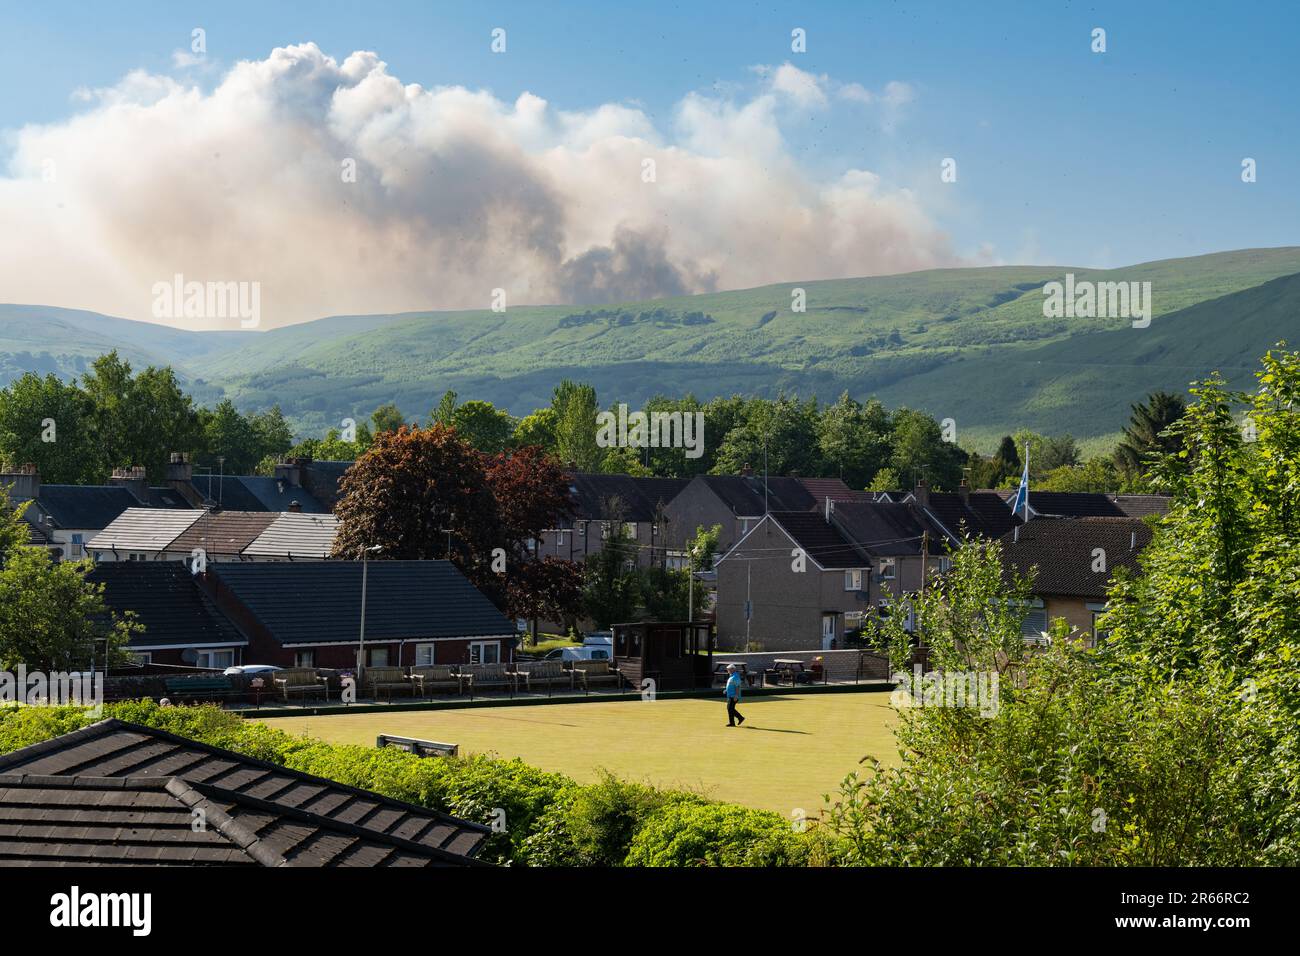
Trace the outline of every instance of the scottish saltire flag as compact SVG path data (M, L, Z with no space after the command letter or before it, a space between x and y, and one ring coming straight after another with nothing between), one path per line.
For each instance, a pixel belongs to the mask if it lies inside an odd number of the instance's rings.
M1022 478L1013 503L1013 513L1022 513L1022 520L1028 521L1029 466L1029 447L1028 442L1026 445Z

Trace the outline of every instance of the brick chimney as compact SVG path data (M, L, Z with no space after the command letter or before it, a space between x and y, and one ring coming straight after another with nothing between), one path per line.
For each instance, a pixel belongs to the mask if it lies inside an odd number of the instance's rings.
M741 467L740 475L744 477L753 477L753 470L750 464L747 462Z
M295 499L290 502L286 510L291 513L302 513L302 507L299 501Z
M142 503L148 503L148 488L146 470L143 466L132 466L128 468L114 468L107 484L114 486L124 487Z
M968 485L967 480L963 477L958 488L958 494L962 503L964 504L969 504L970 489Z
M302 487L303 474L306 467L312 459L303 457L288 458L283 462L276 464L274 471L274 477L278 481L293 487Z
M175 487L180 484L188 485L192 479L193 467L184 453L178 452L172 452L169 457L169 461L166 471L165 482L170 487Z
M32 463L26 463L16 467L4 466L0 471L0 493L7 491L9 498L15 502L27 501L39 497L41 484L39 472L36 465Z
M929 491L928 484L924 478L920 478L917 483L914 490L914 496L917 503L922 507L928 507L929 501Z

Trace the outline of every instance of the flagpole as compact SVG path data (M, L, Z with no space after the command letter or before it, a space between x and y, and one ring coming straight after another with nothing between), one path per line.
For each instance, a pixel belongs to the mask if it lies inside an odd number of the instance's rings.
M1025 456L1024 477L1025 495L1022 520L1027 523L1028 519L1029 502L1030 444L1027 440L1025 448Z

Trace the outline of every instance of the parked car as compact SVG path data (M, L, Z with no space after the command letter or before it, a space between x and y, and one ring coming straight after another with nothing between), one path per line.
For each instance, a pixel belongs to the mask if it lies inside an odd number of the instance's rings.
M237 665L226 668L223 673L227 675L252 674L263 674L282 670L281 667L273 665Z
M601 645L591 645L585 644L581 646L557 648L544 655L543 660L560 660L564 661L585 660L610 660L612 656L611 646Z

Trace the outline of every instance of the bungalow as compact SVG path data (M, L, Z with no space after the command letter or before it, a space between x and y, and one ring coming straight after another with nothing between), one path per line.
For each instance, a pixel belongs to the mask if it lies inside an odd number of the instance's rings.
M209 595L250 642L244 656L248 663L303 667L355 668L358 658L363 572L366 586L365 644L366 666L493 663L510 661L517 628L448 561L374 561L211 563L200 579Z
M186 565L178 561L124 561L99 563L86 575L89 581L103 586L104 603L117 613L133 612L144 633L133 634L127 649L136 660L144 663L222 668L242 663L242 656L248 641L216 606Z
M1116 568L1123 567L1135 573L1139 571L1138 556L1152 539L1152 528L1142 519L1123 517L1083 517L1033 520L1012 530L1000 540L1005 572L1033 578L1031 606L1022 630L1029 641L1041 640L1052 620L1063 617L1090 647L1105 635L1098 632L1097 618L1106 608L1107 593Z

